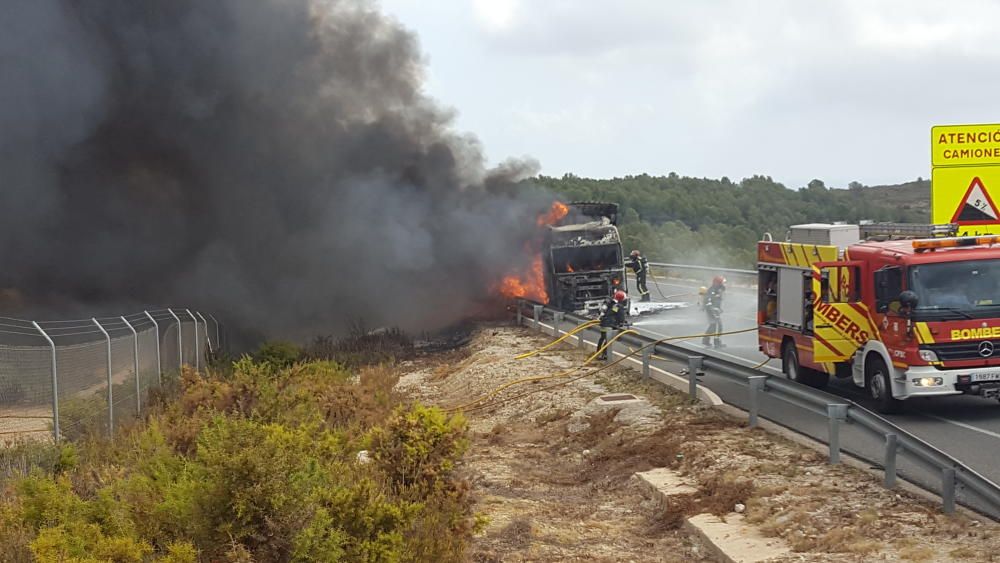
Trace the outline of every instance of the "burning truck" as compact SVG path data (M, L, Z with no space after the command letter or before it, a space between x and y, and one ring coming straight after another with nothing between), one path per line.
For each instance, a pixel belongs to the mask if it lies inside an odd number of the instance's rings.
M577 202L566 205L566 211L559 220L548 222L541 249L542 267L548 304L566 311L587 314L597 313L612 292L612 288L625 280L623 253L617 226L618 205L613 203Z

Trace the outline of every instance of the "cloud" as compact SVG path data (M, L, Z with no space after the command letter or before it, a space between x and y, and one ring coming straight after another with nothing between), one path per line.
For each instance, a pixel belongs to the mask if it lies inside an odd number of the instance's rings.
M422 22L416 31L426 37L449 39L430 52L437 94L459 109L458 125L474 127L491 154L535 154L548 174L576 173L603 177L643 172L739 177L743 174L765 173L796 187L818 176L832 185L893 182L928 175L927 138L931 124L985 121L996 114L990 94L1000 83L991 71L1000 61L1000 47L990 26L1000 19L1000 3L985 0L954 3L891 0L875 3L859 0L832 2L710 0L680 4L651 0L626 0L611 4L595 0L513 2L490 19L481 14L467 20ZM460 14L468 0L452 0L450 9Z

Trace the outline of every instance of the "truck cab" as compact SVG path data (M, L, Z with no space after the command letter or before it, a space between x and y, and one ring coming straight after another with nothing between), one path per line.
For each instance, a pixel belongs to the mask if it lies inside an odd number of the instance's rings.
M569 213L557 223L548 227L542 252L544 276L550 304L566 311L582 314L596 314L604 302L625 279L623 255L618 229L616 225L618 206L612 203L576 202L568 204Z
M896 412L910 398L968 394L1000 399L1000 245L1000 237L954 237L957 225L901 225L897 224L833 225L796 225L785 242L761 241L758 247L760 285L759 328L760 349L769 356L782 358L783 371L791 378L813 386L823 386L831 376L849 378L858 386L865 388L881 412Z

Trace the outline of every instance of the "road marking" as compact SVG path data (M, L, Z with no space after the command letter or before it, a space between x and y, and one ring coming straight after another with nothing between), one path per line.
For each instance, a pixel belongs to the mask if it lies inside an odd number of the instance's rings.
M987 430L968 424L949 419L935 415L918 412L913 413L918 414L925 417L937 420L960 427L976 432L990 436L994 438L1000 439L1000 433L998 433Z

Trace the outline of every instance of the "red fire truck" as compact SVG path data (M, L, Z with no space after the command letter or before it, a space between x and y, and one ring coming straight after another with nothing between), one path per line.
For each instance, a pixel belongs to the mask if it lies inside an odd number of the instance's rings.
M969 394L1000 399L1000 245L1000 236L954 237L958 225L919 225L876 223L856 225L838 224L797 225L791 228L784 242L773 241L768 234L758 245L758 317L760 350L770 357L782 359L783 372L791 379L819 388L832 377L851 378L857 386L866 388L881 412L897 412L909 398Z

